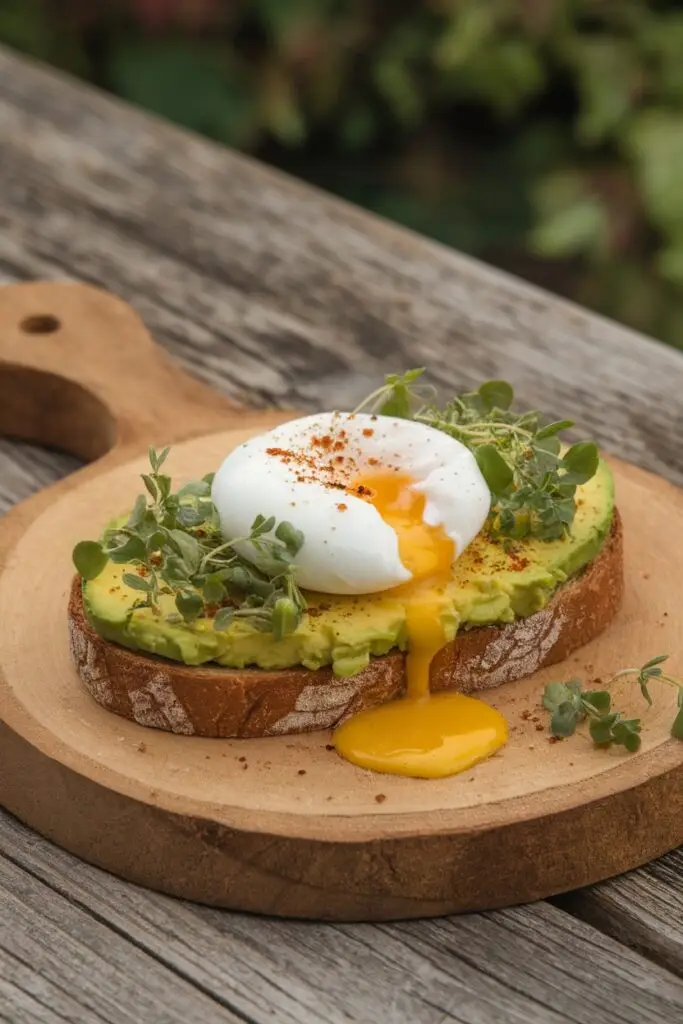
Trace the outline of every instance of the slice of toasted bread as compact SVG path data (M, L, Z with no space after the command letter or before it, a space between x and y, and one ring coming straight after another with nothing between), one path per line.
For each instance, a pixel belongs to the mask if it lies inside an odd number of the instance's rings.
M256 737L291 734L333 727L360 710L381 704L401 694L405 681L404 656L398 652L372 660L367 668L350 678L337 678L329 667L314 671L301 667L272 671L188 666L155 656L131 651L101 638L91 627L83 607L81 582L78 576L73 583L69 608L71 651L80 676L91 695L108 710L143 725L176 733L212 737ZM560 587L542 611L509 624L466 629L440 651L432 665L432 688L473 692L526 676L543 666L557 663L604 631L620 606L623 590L623 551L621 523L616 512L611 533L597 557L584 571Z

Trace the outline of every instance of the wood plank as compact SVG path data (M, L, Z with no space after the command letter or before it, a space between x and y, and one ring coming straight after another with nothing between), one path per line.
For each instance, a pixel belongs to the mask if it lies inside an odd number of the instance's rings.
M63 1020L76 1024L139 1024L140 1020L177 1024L200 1019L207 1024L235 1024L240 1018L161 964L69 899L59 894L8 858L0 857L0 974L4 991L3 1010L11 1010L10 1019L17 1024Z
M0 179L4 205L0 214L0 269L17 277L75 277L105 285L133 303L160 340L201 377L250 402L309 405L316 402L318 379L331 373L381 373L390 368L425 362L448 389L473 384L490 375L510 377L526 401L562 413L570 412L617 454L683 481L683 414L677 414L681 355L444 248L402 230L233 153L131 109L77 83L0 50L0 131L4 140Z
M431 1024L453 1021L463 1024L553 1024L569 1021L579 1024L673 1022L683 1011L683 981L551 905L541 904L490 914L386 926L357 925L345 926L287 922L220 912L148 893L108 876L44 842L6 814L1 816L0 849L34 879L65 897L80 912L87 907L100 924L105 924L195 986L255 1023L273 1020L287 1024L339 1024L343 1021L394 1023L410 1020Z
M611 881L566 895L556 901L559 906L580 917L626 944L643 952L683 978L683 850L679 849L637 871L629 873Z
M77 469L82 463L72 455L63 452L51 451L17 440L8 440L0 437L0 515L13 505ZM15 276L0 272L0 285L13 283L17 280Z
M0 515L14 504L78 468L81 463L75 457L59 452L52 452L30 444L9 441L0 437Z
M0 129L3 139L0 274L14 278L51 277L89 279L119 292L136 306L158 338L193 371L231 394L259 404L331 405L341 387L350 392L349 404L386 369L427 362L446 389L475 383L485 375L508 375L528 402L571 413L613 450L680 483L683 478L683 412L679 412L680 355L438 246L394 228L249 161L172 128L3 50L0 54ZM605 927L620 914L624 932L671 966L677 966L683 923L670 912L680 888L680 854L662 859L643 890L642 871L585 892L574 908L587 915L596 902L607 907ZM5 444L0 473L4 504L31 484L24 465L10 483ZM636 905L615 896L615 887L636 879ZM661 953L661 934L669 928L674 935Z
M54 1007L53 993L45 991L46 987L31 966L28 967L0 948L0 1023L5 1024L62 1024L69 1019ZM71 1009L78 1011L78 1004L72 1002Z

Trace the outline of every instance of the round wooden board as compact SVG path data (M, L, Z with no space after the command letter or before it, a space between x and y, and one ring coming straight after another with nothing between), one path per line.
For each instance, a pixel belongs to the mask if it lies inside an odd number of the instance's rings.
M155 346L137 316L122 301L90 286L38 282L0 288L0 432L61 447L96 462L12 510L0 523L0 803L40 832L84 859L145 886L215 905L281 915L347 920L374 920L444 914L524 902L587 884L642 864L683 842L683 745L668 736L676 695L661 685L649 711L632 683L619 684L614 696L621 710L644 716L644 744L637 756L595 750L585 736L550 745L538 696L549 678L598 677L661 652L672 654L671 669L681 673L683 546L676 528L683 510L683 493L641 470L614 462L626 547L625 605L608 632L567 663L492 691L485 697L508 717L512 736L503 751L470 773L446 780L422 781L373 774L354 768L328 749L328 734L237 741L178 736L141 727L107 712L85 692L70 661L66 619L72 548L77 540L97 534L108 517L133 502L147 444L177 443L169 464L177 480L210 470L245 436L288 418L287 413L243 410L186 375Z
M644 717L643 747L636 756L594 749L585 735L551 745L538 695L549 678L598 677L661 652L671 652L673 670L681 671L683 548L671 528L683 512L683 495L667 484L625 464L614 464L626 540L626 600L610 631L569 661L484 696L508 717L512 736L503 751L469 773L451 779L422 781L369 773L349 765L328 748L329 733L258 740L212 740L172 735L141 727L105 712L83 689L69 658L65 609L71 576L70 550L78 539L95 535L110 515L133 502L145 457L90 476L44 506L8 554L0 579L0 716L4 721L0 799L21 818L83 858L143 885L211 904L274 914L337 919L385 919L489 908L535 899L598 880L637 865L683 842L683 746L668 736L676 695L664 685L656 686L656 705L648 712L634 683L619 684L614 696L619 708ZM211 469L253 430L225 432L181 443L172 452L168 468L180 482Z

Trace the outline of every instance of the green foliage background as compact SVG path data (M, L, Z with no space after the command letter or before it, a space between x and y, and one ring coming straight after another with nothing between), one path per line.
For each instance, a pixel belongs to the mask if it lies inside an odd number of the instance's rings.
M258 156L408 226L569 295L580 302L683 347L683 4L638 0L231 0L0 0L0 40L61 66L169 119Z

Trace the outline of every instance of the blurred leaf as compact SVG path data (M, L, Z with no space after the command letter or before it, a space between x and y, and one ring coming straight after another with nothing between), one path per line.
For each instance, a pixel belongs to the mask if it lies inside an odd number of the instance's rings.
M387 57L379 59L373 70L374 78L379 92L387 102L397 119L407 125L414 124L422 113L422 103L419 92L411 74L404 62Z
M683 238L678 240L678 244L673 244L663 249L658 253L657 260L657 264L663 277L674 284L683 287Z
M585 176L579 169L569 169L550 174L540 179L535 186L535 203L541 217L545 217L571 205L581 199L585 191Z
M679 101L683 99L683 61L681 57L683 50L683 14L663 14L659 17L650 19L643 29L641 37L641 44L645 53L649 59L650 73L656 84L656 90L664 100Z
M427 4L389 4L382 0L173 0L0 0L0 40L103 84L129 100L196 131L244 149L440 241L504 266L639 328L683 346L683 45L683 8L676 2L581 0L432 0Z
M250 6L278 46L288 43L292 34L312 21L324 21L333 15L337 6L336 0L251 0Z
M475 99L491 106L494 112L509 117L518 112L522 105L541 91L545 81L546 72L538 54L531 43L520 38L501 39L495 43L482 48L476 59L445 71L440 85L446 95L456 99Z
M577 71L577 81L581 103L581 111L577 124L577 136L582 143L594 143L599 142L614 131L623 120L630 110L638 77L637 57L631 44L618 39L602 38L588 38L575 47L573 60Z
M604 247L608 226L605 210L600 200L596 196L584 195L577 198L572 202L546 215L536 226L530 234L531 245L541 254L550 257L564 256L593 251Z
M0 7L0 39L8 45L37 56L43 56L47 54L50 31L47 12L40 0L2 0Z
M475 58L482 47L490 41L495 25L495 13L492 5L487 4L460 5L445 31L441 33L434 49L434 61L439 68L448 70L461 66Z
M127 99L186 127L233 144L239 144L249 134L255 112L255 100L245 79L224 48L202 43L148 39L124 40L114 48L109 65L111 81L119 93Z
M261 97L261 111L264 124L274 136L287 146L294 146L302 142L306 135L306 125L291 81L280 68L272 67L264 78Z
M374 110L368 105L359 104L350 108L342 120L339 127L341 143L347 148L354 150L367 146L376 134L378 126L377 116Z
M634 120L626 137L626 143L632 157L647 209L656 225L665 232L683 231L683 139L683 113L663 110L645 111Z

